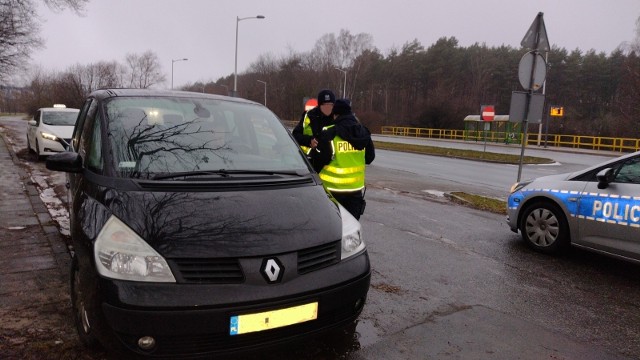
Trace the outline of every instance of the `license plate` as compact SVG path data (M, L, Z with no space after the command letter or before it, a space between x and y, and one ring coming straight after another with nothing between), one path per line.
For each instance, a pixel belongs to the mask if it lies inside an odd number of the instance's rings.
M229 335L235 335L244 334L283 327L295 324L317 319L318 303L314 302L307 304L269 311L251 314L238 315L230 317L230 326Z

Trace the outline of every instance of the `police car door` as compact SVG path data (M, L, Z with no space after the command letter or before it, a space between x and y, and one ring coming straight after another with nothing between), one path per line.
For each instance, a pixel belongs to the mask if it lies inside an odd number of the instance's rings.
M594 249L634 259L640 260L640 155L629 159L615 167L615 178L603 189L598 189L598 182L588 182L580 199L578 223L579 239L575 242L579 245L583 244Z

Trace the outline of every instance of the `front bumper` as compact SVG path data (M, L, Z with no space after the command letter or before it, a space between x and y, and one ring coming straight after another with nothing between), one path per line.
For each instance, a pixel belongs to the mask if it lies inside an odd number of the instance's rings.
M520 192L516 192L509 195L507 202L507 206L506 213L507 211L506 221L510 228L512 232L518 233L518 220L519 212L522 203L524 199Z
M242 350L253 350L258 347L286 342L350 323L357 318L365 303L370 281L370 268L368 256L366 252L351 259L315 272L299 276L295 280L277 284L257 286L244 284L226 285L160 284L144 284L120 281L108 281L109 293L115 291L116 297L107 298L101 306L108 325L119 340L131 351L153 357L172 357L220 354ZM318 319L280 328L239 335L230 335L230 316L256 313L285 308L311 302L318 302ZM144 351L136 345L142 336L152 336L157 345L149 351ZM149 302L153 297L157 305L152 307ZM214 299L205 306L205 298Z
M66 151L66 146L67 148L68 141L59 138L56 141L40 137L39 143L42 150L40 150L40 155L52 155L57 153Z

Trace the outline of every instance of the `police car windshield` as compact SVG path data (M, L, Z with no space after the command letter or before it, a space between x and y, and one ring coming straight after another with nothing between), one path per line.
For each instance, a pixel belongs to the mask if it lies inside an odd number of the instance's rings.
M144 178L171 178L173 174L182 174L191 172L216 171L220 169L251 171L308 173L309 170L299 149L277 117L263 106L253 104L203 98L146 97L117 97L106 103L105 108L107 132L116 173L123 177Z

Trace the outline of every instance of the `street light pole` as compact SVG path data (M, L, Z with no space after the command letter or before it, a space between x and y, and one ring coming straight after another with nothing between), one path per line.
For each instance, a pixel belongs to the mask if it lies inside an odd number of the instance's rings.
M266 107L267 101L267 83L265 81L257 80L257 82L264 84L264 104Z
M248 19L264 19L265 17L261 15L256 15L258 16L239 18L237 15L236 30L235 55L234 77L234 85L233 92L232 96L235 97L237 96L237 69L238 47L238 27L240 21Z
M186 61L189 59L185 58L181 58L183 59L172 59L172 63L171 82L171 88L173 91L173 83L174 67L174 63L177 62L182 61Z
M346 87L347 75L347 71L336 67L335 69L344 73L344 77L343 92L343 98L346 98Z

